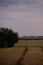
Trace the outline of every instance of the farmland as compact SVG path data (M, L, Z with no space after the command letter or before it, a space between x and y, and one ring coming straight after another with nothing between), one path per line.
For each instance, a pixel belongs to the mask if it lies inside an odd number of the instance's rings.
M0 48L0 65L43 65L43 40L19 40L19 41L14 47L10 48Z
M35 47L39 46L37 47L42 46L43 46L43 40L20 40L18 44L14 45L17 46L30 46L28 47L33 46L37 46Z

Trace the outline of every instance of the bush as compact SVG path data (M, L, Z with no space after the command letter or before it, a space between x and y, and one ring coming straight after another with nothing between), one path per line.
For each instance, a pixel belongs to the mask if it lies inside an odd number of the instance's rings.
M11 47L16 43L18 42L18 33L16 32L14 33L11 29L5 28L0 28L0 47Z

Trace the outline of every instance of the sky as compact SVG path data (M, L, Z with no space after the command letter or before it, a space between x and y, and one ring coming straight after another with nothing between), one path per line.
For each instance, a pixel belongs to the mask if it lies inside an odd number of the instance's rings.
M43 0L0 0L0 27L2 27L11 28L14 32L18 32L19 36L24 36L37 35L43 35Z

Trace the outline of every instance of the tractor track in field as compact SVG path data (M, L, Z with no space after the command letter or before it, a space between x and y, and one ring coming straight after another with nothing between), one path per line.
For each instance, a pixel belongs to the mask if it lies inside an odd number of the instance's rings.
M26 56L26 52L29 50L28 47L25 47L25 49L21 57L16 63L15 65L23 65L23 62L22 64L25 54Z

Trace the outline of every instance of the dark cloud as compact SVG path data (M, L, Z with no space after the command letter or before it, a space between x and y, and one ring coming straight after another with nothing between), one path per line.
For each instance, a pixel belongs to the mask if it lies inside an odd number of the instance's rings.
M0 0L0 3L7 3L9 1L7 0Z
M24 3L28 3L32 0L0 0L0 3L4 3L15 4Z
M31 3L36 3L41 1L43 0L0 0L0 4L1 3L7 4L5 3L12 4L19 4L23 3L27 4L28 3L29 5L29 3L33 4Z
M6 6L7 4L7 6L12 4L13 6L13 4L18 6L19 5L20 7L22 3L23 5L22 6L24 6L24 3L27 7L28 6L36 8L43 8L43 0L0 0L0 4L3 6Z

